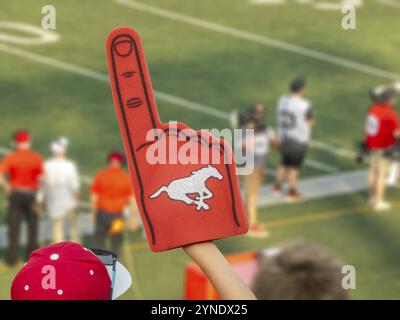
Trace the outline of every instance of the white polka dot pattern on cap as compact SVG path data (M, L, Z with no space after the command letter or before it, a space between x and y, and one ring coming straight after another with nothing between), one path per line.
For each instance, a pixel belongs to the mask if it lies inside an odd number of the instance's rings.
M61 289L57 291L58 296L59 295L62 295L63 293L63 291Z
M25 285L24 288L25 291L28 291L30 287L28 286L30 285Z
M92 270L91 269L89 273L91 273L89 274L93 276L94 275L94 271Z
M50 259L54 261L59 259L59 255L55 253L53 254L51 254Z

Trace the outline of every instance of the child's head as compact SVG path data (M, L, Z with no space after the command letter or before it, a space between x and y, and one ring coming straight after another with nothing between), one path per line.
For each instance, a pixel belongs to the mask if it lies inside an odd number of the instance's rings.
M311 242L301 240L285 245L273 254L267 256L263 256L260 264L260 268L254 279L252 289L258 299L293 299L297 300L320 299L348 299L346 290L341 287L343 274L341 273L342 265L337 259L324 249L317 245Z
M27 262L15 277L12 284L11 291L11 300L110 300L116 298L128 290L132 282L131 276L125 267L120 264L117 260L117 256L110 252L102 250L90 250L79 244L68 242L62 242L55 244L43 247L33 252Z

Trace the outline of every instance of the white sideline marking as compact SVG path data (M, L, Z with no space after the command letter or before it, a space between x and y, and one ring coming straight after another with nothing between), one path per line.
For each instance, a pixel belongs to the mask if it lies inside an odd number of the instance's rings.
M224 112L214 108L201 104L190 101L182 98L158 91L155 90L155 94L158 99L189 109L202 113L209 115L211 115L217 118L224 120L229 121L229 113Z
M249 0L249 4L252 5L271 5L278 5L283 4L287 1L285 0Z
M23 58L27 59L47 65L55 67L62 70L77 74L94 79L100 81L105 82L110 81L107 75L99 72L90 70L82 67L67 63L38 54L25 50L3 44L0 44L0 50L14 55Z
M387 6L389 6L395 8L400 9L400 3L393 0L379 0L377 1Z
M356 152L355 152L337 147L334 146L320 141L312 140L310 143L311 146L317 149L318 149L335 154L342 157L351 159L355 159L356 155L357 155Z
M329 54L310 49L283 41L236 29L191 16L174 12L169 10L131 0L114 0L119 4L139 10L162 17L181 22L202 28L229 35L238 38L261 44L308 57L333 64L338 65L343 67L386 79L395 80L400 79L400 75L389 71L370 66L357 62L342 58Z
M346 173L327 175L319 177L304 179L299 182L299 188L303 194L304 200L311 200L352 193L359 192L367 189L367 174L366 170L359 170ZM273 185L268 185L261 188L259 203L260 207L273 206L285 203L285 199L282 197L273 197L271 190ZM88 235L93 234L93 224L91 223L89 214L81 214L78 216L79 220L79 227L82 235ZM40 241L51 239L51 222L47 219L40 222ZM8 243L7 232L7 225L0 225L0 248L6 247ZM26 225L24 222L23 225L21 243L26 244ZM87 209L88 205L84 207Z
M3 44L0 44L0 50L14 55L60 69L94 79L102 82L109 83L109 79L108 75L82 67L51 58L7 45ZM161 100L167 102L192 110L219 118L225 120L229 120L229 114L207 106L197 103L166 93L154 90L156 97Z
M337 167L323 163L319 161L308 158L307 158L305 162L305 165L323 171L331 173L334 173L339 171Z
M298 187L301 192L303 197L303 201L318 199L363 191L367 189L367 177L368 173L367 170L357 170L349 172L343 173L338 173L316 177L303 179L299 181ZM260 192L260 196L259 206L271 206L281 204L286 202L285 197L274 197L272 191L273 185L263 186Z
M22 58L28 59L40 63L77 74L103 82L108 83L109 79L107 75L102 73L51 58L28 51L3 44L0 44L0 51L6 52ZM214 108L187 100L170 94L154 90L156 97L161 100L175 105L201 113L213 116L222 120L229 121L230 117L229 113L224 112ZM350 151L345 150L332 146L330 146L322 142L316 141L312 141L312 147L326 151L333 154L342 156Z
M0 21L0 42L1 41L17 44L30 45L35 45L49 43L54 42L59 40L60 36L56 32L43 30L43 29L34 25L27 24L11 21ZM27 36L15 36L12 32L8 34L1 31L2 30L15 30L26 33L31 35L31 37Z

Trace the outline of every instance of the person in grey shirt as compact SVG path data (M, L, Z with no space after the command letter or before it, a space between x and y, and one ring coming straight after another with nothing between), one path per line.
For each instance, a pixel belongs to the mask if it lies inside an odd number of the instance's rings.
M302 78L297 78L292 81L290 85L291 95L283 95L279 100L277 112L277 118L278 134L280 142L281 164L277 172L275 186L273 190L274 194L282 194L282 184L287 181L289 189L287 196L289 201L296 201L301 199L301 196L297 189L299 173L306 155L311 135L314 120L310 102L304 97L306 81Z

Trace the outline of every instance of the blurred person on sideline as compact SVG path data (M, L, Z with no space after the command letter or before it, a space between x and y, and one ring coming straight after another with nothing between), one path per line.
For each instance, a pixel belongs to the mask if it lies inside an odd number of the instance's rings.
M265 228L263 224L258 223L258 215L257 215L259 196L260 190L265 176L266 170L267 159L270 149L270 145L276 146L278 143L274 130L266 126L265 111L265 106L261 103L256 103L253 108L252 117L248 119L244 126L244 129L250 129L254 130L254 135L244 136L242 147L246 149L245 152L247 154L251 152L254 156L254 170L249 174L243 176L243 180L246 194L246 207L249 218L249 231L247 235L257 237L267 237L269 233Z
M111 151L107 157L108 167L97 173L91 186L91 200L93 221L95 222L95 243L97 248L105 249L105 241L107 236L111 237L112 247L112 251L118 255L120 255L123 242L125 227L124 208L130 204L135 215L133 218L137 220L135 199L134 199L129 176L123 169L124 159L124 155L116 151Z
M278 134L280 142L281 164L277 171L275 186L273 192L277 195L282 194L282 184L287 181L288 185L288 192L287 197L288 201L296 201L301 200L301 195L297 189L299 173L305 158L310 140L312 128L314 124L314 118L310 102L304 98L306 82L303 78L296 78L290 84L291 95L283 95L278 102L277 116Z
M43 175L41 192L43 196L44 207L52 222L53 234L52 242L55 243L66 241L66 237L64 233L65 221L68 220L70 225L70 231L71 241L79 243L80 239L76 210L79 203L80 180L77 168L74 162L66 158L66 154L68 145L68 139L61 137L50 143L51 158L46 161L44 167L44 175Z
M299 240L277 248L270 253L260 257L259 267L252 284L252 290L257 298L263 300L343 300L348 299L347 291L342 286L342 282L343 276L342 271L343 263L336 259L333 255L323 248L316 244L309 241Z
M29 131L25 130L17 130L13 138L14 150L4 157L0 165L0 181L8 199L7 221L8 225L8 235L9 245L7 259L8 265L15 265L18 259L20 232L21 223L23 218L27 221L28 231L27 256L38 247L38 229L39 217L35 207L37 191L39 187L39 181L43 171L43 160L41 155L31 150L31 139Z
M400 136L400 126L397 113L395 109L396 97L396 91L392 88L388 88L382 92L379 96L372 95L373 104L368 111L365 123L365 143L370 155L370 166L368 178L368 182L370 195L369 202L378 211L391 209L391 204L385 201L385 195L386 183L391 162L391 154Z

